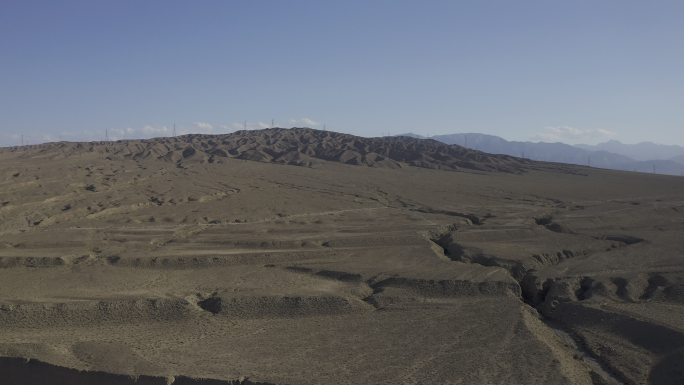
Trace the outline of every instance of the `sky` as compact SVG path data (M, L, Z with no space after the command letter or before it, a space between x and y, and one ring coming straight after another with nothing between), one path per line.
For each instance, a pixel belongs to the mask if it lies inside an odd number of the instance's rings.
M684 2L679 0L603 0L341 1L210 1L64 0L60 1L0 0L0 145L61 140L101 140L172 135L174 123L178 132L224 133L246 128L306 126L368 136L391 135L410 132L426 135L471 132L494 134L510 140L558 141L591 144L613 139L628 143L645 141L684 145Z

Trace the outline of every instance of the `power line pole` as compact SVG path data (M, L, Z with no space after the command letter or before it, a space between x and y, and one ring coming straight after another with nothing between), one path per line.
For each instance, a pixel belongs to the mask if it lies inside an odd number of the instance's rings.
M108 130L106 127L105 136L105 140L108 141L109 141L108 134Z
M274 128L275 127L274 123L274 119L272 119L271 122L271 128Z
M21 134L21 146L25 145L24 144L24 136L25 135Z
M246 119L243 123L243 129L246 130L247 130L247 123Z
M176 124L174 121L173 126L173 136L176 137Z

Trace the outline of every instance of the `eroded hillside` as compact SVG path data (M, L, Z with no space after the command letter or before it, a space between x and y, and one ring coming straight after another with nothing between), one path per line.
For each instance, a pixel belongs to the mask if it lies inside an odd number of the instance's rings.
M69 383L118 380L138 375L150 383L235 383L312 384L345 383L677 384L683 380L679 367L684 349L684 243L684 179L541 164L408 138L366 139L321 131L276 129L219 136L198 136L112 143L62 143L0 151L0 355L0 369L29 381L27 372L43 378L68 378ZM10 357L39 360L28 366Z

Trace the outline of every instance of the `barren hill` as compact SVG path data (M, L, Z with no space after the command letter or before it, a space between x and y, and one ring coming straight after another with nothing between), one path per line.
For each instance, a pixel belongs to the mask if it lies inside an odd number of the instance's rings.
M9 151L22 151L24 157L52 159L87 152L101 153L109 159L131 159L136 160L159 159L180 164L191 162L220 162L224 159L231 158L294 165L309 166L322 160L375 167L400 168L407 166L414 166L434 169L521 172L527 162L521 159L503 155L493 155L455 145L448 145L434 140L405 137L390 137L368 138L307 128L274 128L254 131L242 131L220 135L205 135L193 134L176 137L157 138L146 140L125 140L114 142L92 142L84 143L62 142L16 148Z

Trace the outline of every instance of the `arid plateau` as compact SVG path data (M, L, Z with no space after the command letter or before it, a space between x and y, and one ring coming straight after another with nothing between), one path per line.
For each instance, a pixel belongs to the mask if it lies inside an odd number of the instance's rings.
M214 136L204 135L113 142L57 143L0 149L0 383L13 385L62 384L631 384L673 385L684 383L684 178L538 162L489 154L427 140L404 137L364 138L318 130L276 128Z

